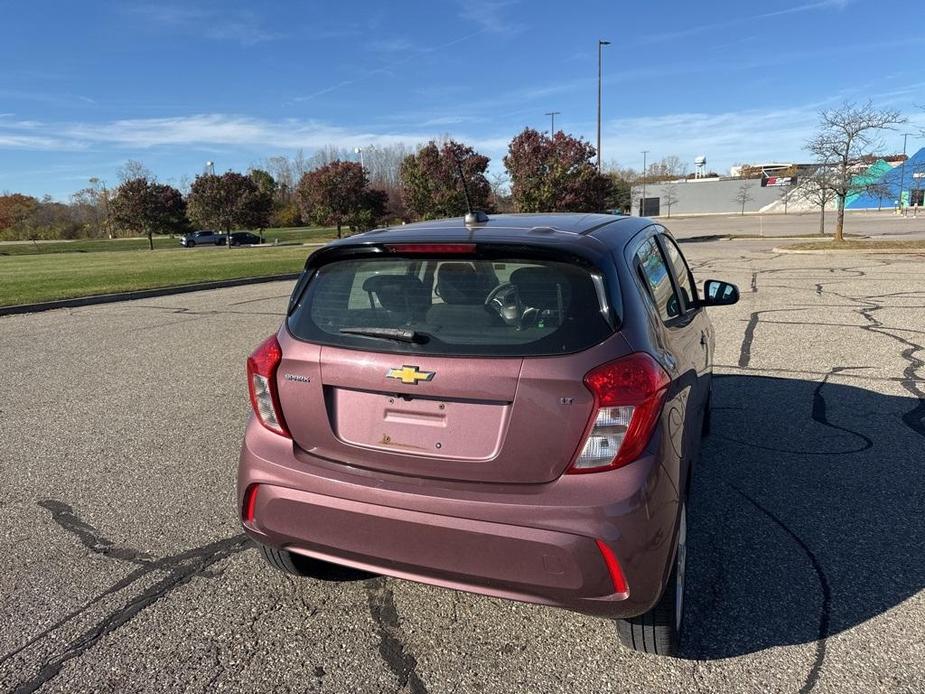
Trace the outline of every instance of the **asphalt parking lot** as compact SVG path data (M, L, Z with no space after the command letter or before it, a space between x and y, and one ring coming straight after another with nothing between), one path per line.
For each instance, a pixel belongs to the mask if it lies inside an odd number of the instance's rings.
M0 505L4 514L0 542L0 688L22 692L230 691L423 692L921 692L925 676L925 287L925 255L779 255L765 245L715 242L684 245L699 281L712 277L738 282L743 298L737 306L710 310L718 332L714 428L694 476L689 528L686 660L658 659L621 650L609 622L557 610L490 599L388 579L339 584L295 579L271 571L241 536L234 508L234 476L247 405L243 366L248 351L277 327L286 304L288 282L1 318Z

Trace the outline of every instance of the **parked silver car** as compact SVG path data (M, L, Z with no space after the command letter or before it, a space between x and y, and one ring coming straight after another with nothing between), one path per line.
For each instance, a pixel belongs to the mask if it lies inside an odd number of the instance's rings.
M199 230L186 234L180 237L180 244L188 248L198 245L224 245L226 242L226 235L212 230Z

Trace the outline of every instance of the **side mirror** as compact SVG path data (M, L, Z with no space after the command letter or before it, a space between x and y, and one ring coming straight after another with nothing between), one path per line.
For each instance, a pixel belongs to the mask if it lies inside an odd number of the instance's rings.
M736 285L724 281L711 279L704 282L704 295L701 304L707 306L714 306L731 305L737 303L739 299L739 291Z

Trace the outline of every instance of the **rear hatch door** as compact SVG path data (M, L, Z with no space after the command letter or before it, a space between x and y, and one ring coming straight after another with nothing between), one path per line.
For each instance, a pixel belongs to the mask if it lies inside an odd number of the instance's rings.
M605 360L612 352L613 333L597 308L572 304L595 296L587 270L526 258L469 259L430 257L376 263L376 259L339 261L314 277L280 337L284 357L278 374L281 407L296 444L309 453L339 463L401 475L452 480L538 484L557 478L574 458L593 408L591 393L581 383L590 360ZM343 333L340 329L364 326L413 330L423 341L416 343ZM368 280L375 275L402 275L401 299L370 289L383 282ZM491 308L491 293L500 286L502 301Z

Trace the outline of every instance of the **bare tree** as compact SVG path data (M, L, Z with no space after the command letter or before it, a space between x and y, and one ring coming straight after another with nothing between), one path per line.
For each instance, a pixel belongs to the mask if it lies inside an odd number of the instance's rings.
M514 212L511 196L510 177L504 172L495 172L488 175L488 179L491 190L491 199L497 212Z
M823 163L817 167L815 171L801 180L798 189L800 194L806 201L819 208L820 212L820 224L819 231L820 235L825 235L825 210L835 198L834 184L835 176L833 168L827 164Z
M740 186L733 200L742 206L740 214L744 216L746 204L755 198L751 195L752 184L747 182Z
M781 186L778 194L780 199L784 206L784 214L788 214L788 207L790 194L792 190L792 186L787 185L785 186Z
M359 159L358 154L353 151L333 145L327 145L318 148L308 161L304 161L304 157L300 149L296 157L302 157L304 164L299 168L304 168L297 180L301 180L301 176L307 171L321 168L336 161L354 161ZM298 159L295 159L294 164L299 165ZM363 150L364 158L366 150Z
M139 178L144 178L151 182L155 181L155 176L141 161L129 159L117 172L120 183Z
M184 197L188 196L190 192L192 180L188 174L182 174L179 178L177 184L178 189Z
M662 196L662 201L667 209L667 217L671 218L671 209L678 201L677 193L678 191L677 182L671 181L664 184L662 188L663 193Z
M670 155L652 163L648 166L646 176L648 181L658 181L682 178L686 175L688 167L678 155Z
M84 216L92 231L91 235L95 236L104 234L111 239L114 235L112 212L110 204L112 196L104 180L94 177L89 179L89 186L73 194L72 203L75 207L84 212Z
M853 192L852 181L854 177L853 164L865 154L880 148L882 144L878 137L880 131L889 129L906 121L897 110L876 110L869 101L861 106L847 102L835 109L820 112L820 121L818 133L804 146L821 161L831 163L833 168L832 188L835 194L837 210L835 241L844 241L844 215L846 198Z
M303 150L300 147L297 151L292 161L292 170L295 184L296 186L304 174L309 171L312 167L305 158Z

